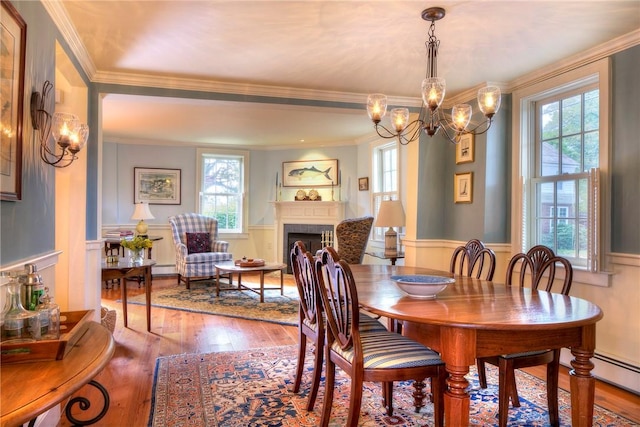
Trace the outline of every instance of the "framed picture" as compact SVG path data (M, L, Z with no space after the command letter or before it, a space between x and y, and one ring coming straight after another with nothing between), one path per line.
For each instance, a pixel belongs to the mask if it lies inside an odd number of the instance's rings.
M0 115L0 199L14 201L21 200L22 172L22 143L24 84L26 43L26 23L10 2L2 0L1 5L0 60L2 77L0 85L0 99L2 99Z
M454 203L472 203L473 183L473 172L467 172L465 173L455 174L454 179Z
M328 187L340 184L340 174L338 168L338 159L328 159L326 160L315 160L293 161L283 162L283 178L282 185L285 187Z
M368 191L369 189L369 181L368 177L362 177L358 179L358 187L359 191Z
M474 161L474 134L466 134L461 136L460 140L456 145L456 164L467 163Z
M177 205L181 204L181 169L172 169L144 168L134 167L134 203L146 202L150 204L156 204Z

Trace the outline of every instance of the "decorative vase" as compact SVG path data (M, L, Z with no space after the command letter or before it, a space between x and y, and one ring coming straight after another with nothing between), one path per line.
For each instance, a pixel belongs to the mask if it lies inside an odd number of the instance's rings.
M130 260L133 265L142 265L144 261L144 250L145 249L142 248L138 249L131 249L129 253L130 253Z

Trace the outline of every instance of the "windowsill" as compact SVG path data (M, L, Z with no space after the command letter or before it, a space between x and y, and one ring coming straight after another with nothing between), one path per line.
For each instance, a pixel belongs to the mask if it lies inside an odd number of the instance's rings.
M250 235L249 233L219 233L218 238L220 240L232 240L230 239L236 240L245 239L249 239Z
M609 272L590 272L580 268L574 266L573 273L573 282L578 283L601 287L611 287L611 279L615 273Z

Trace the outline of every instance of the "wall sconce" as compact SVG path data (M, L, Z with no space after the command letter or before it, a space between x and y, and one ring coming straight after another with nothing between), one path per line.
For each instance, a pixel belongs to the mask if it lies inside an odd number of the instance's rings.
M39 131L40 157L47 164L60 168L67 167L77 158L76 154L83 148L87 141L89 133L88 125L80 123L78 117L69 113L49 113L46 108L53 85L48 81L44 82L42 92L33 91L31 98L31 119L34 130ZM52 134L58 147L49 147L49 138Z

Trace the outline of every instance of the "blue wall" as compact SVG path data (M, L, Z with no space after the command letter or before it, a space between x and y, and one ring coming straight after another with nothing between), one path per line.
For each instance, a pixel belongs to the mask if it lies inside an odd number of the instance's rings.
M0 201L0 265L6 265L32 256L53 251L55 238L54 232L55 214L54 196L55 188L55 174L53 168L45 164L40 160L35 138L31 125L29 110L31 93L35 90L41 91L45 80L54 81L55 73L55 42L57 31L40 2L12 2L14 6L27 24L27 47L26 51L23 138L22 201ZM47 107L53 109L53 98Z

